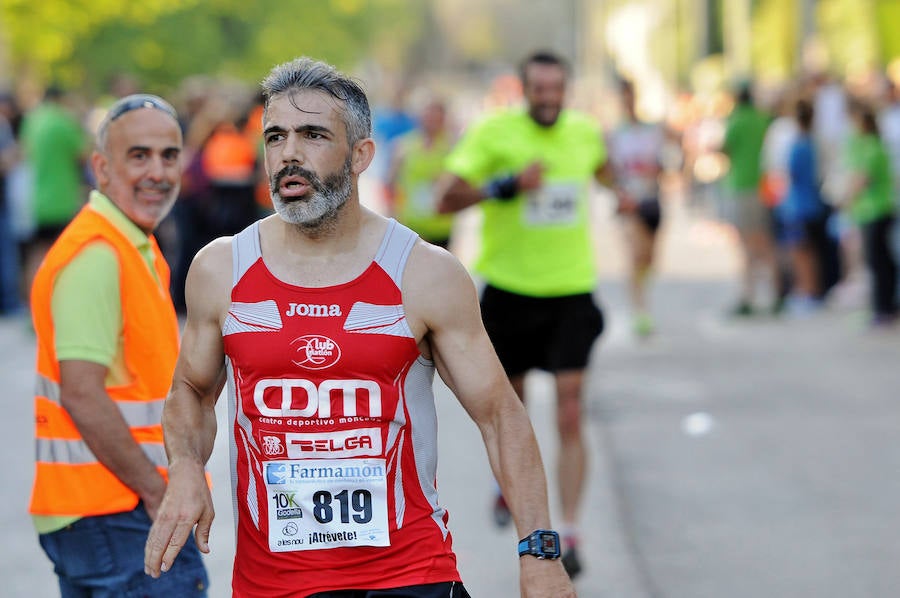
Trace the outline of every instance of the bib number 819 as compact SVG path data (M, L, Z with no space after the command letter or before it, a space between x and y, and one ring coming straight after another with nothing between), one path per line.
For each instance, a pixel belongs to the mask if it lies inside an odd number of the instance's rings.
M320 523L330 523L334 518L334 509L332 505L336 500L339 504L340 518L341 523L350 523L351 508L353 512L352 518L355 523L362 524L370 522L372 518L372 496L369 491L361 489L355 490L351 493L346 489L334 495L327 491L316 491L313 496L313 516Z

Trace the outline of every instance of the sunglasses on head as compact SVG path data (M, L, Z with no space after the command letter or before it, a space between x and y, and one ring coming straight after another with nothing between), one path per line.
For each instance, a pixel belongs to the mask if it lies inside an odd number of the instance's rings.
M170 115L173 119L177 120L177 115L174 109L166 102L159 97L147 94L135 94L124 98L115 103L108 112L107 121L112 122L131 111L142 108L151 108L160 110Z

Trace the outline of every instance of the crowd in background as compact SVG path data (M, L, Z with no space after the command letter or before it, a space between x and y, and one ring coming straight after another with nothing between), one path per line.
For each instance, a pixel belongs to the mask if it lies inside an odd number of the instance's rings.
M0 306L3 314L14 314L24 309L32 275L52 242L85 202L93 183L87 160L92 148L89 141L107 106L116 98L138 91L129 79L127 84L111 85L111 94L91 106L74 94L68 94L55 87L48 88L39 102L24 111L13 94L0 95L0 161L3 187L0 226ZM184 172L179 201L156 235L173 272L172 296L179 311L184 309L184 282L190 262L197 251L216 237L234 234L271 209L267 185L261 161L261 122L262 106L258 97L246 88L204 78L185 80L176 97L185 144Z
M806 77L776 90L747 84L730 91L711 95L683 94L672 101L660 140L660 164L684 179L689 200L696 206L717 205L716 215L736 231L743 262L740 292L731 313L738 316L772 313L804 318L822 308L830 296L846 294L865 286L869 291L873 327L892 326L897 316L897 260L900 255L900 234L894 215L900 204L900 90L887 76L873 78L859 87L823 75ZM14 93L0 93L0 314L23 312L31 277L50 244L83 204L92 183L86 161L91 149L88 140L108 103L136 90L136 82L125 76L111 85L108 96L92 104L51 85L41 100L24 109ZM193 254L215 237L236 233L271 208L261 157L261 106L259 97L248 87L198 76L185 81L172 98L182 119L186 153L180 200L156 234L173 271L172 295L178 309L184 309L183 283ZM417 230L425 239L447 246L454 219L433 213L432 187L459 128L451 126L453 106L432 93L412 102L404 90L397 90L384 105L374 107L374 127L379 152L370 174L382 184L385 210ZM770 287L760 301L760 278Z
M867 288L873 328L890 327L897 318L897 261L900 254L900 235L894 215L900 205L900 92L888 77L872 78L863 86L850 86L826 75L816 75L764 94L754 94L750 84L739 87L733 101L721 101L707 118L697 120L683 133L687 160L695 185L692 195L697 198L714 196L721 217L737 230L743 261L740 295L731 313L742 317L767 312L798 317L809 316L825 306L832 296L840 300Z

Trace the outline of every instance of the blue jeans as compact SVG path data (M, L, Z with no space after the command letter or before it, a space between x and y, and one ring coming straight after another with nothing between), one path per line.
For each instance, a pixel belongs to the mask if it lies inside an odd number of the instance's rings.
M184 597L207 598L208 578L199 551L192 540L183 547L169 572L163 573L158 580L144 574L144 546L152 523L143 505L139 504L133 511L100 516L85 517L58 531L39 535L40 544L54 565L59 581L62 598L179 598Z

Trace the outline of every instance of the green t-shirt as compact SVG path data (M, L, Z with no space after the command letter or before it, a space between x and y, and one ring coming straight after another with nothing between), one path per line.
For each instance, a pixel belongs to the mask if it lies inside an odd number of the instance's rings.
M737 191L752 191L758 188L761 176L761 152L766 131L770 121L769 116L749 105L737 105L727 119L723 149L731 164L725 180L728 188Z
M539 126L522 108L492 115L472 127L452 151L446 162L447 170L474 186L480 187L495 177L518 173L537 160L543 165L543 186L538 190L522 194L511 200L487 199L479 204L483 214L480 254L474 268L488 283L503 290L533 297L550 297L592 292L596 285L597 277L589 225L588 200L591 178L607 157L599 126L589 116L565 109L552 127Z
M413 131L402 136L396 141L402 162L397 176L398 206L398 220L416 232L425 240L447 240L451 234L454 218L452 214L437 214L435 207L435 194L434 184L443 171L445 159L450 150L450 143L444 135L437 139L430 147L426 147L422 134L418 131Z
M58 226L67 224L82 206L81 184L82 178L80 158L86 146L87 139L79 123L60 106L50 103L45 103L37 107L26 115L23 123L21 137L26 159L33 172L32 195L32 211L37 226Z
M54 282L51 306L54 328L54 343L58 360L85 360L109 367L105 386L122 386L132 381L124 359L122 317L119 281L119 261L115 251L106 241L98 240L86 245L58 274ZM139 250L153 273L154 256L148 237L133 223L106 197L96 191L91 194L90 206L113 223ZM65 516L32 516L37 533L49 533L65 527L80 518Z
M855 135L850 140L847 147L847 157L850 170L865 177L868 183L857 197L853 198L850 208L850 214L853 220L861 225L892 214L894 208L892 194L892 177L888 155L884 145L876 135Z

